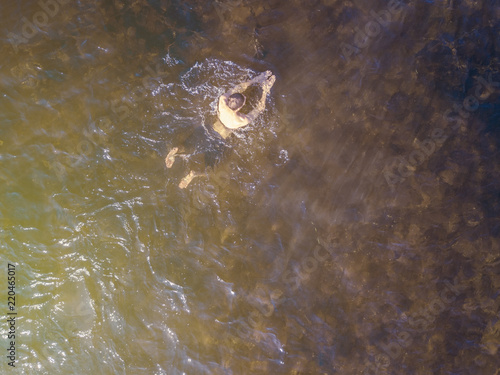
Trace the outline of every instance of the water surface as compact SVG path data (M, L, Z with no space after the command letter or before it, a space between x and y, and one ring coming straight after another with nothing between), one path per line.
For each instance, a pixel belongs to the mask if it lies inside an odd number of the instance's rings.
M500 8L492 1L476 2L422 1L386 2L320 0L306 1L75 1L42 8L38 2L25 0L2 5L0 84L0 249L6 274L8 261L16 263L18 303L16 371L2 358L3 370L29 374L495 374L499 366L499 211L498 125L500 109ZM200 126L208 127L216 118L217 98L230 87L269 68L278 76L264 114L252 125L231 136L227 158L183 191L177 187L189 165L180 159L167 171L163 160L170 149Z

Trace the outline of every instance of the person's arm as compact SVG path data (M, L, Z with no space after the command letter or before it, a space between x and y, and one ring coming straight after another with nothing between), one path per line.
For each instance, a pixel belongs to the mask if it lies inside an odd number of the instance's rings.
M265 109L266 100L275 81L275 76L270 76L262 85L263 90L261 98L253 110L248 113L249 114L244 115L248 122L249 123L253 122Z
M228 97L233 94L236 93L241 93L245 91L253 82L252 81L248 81L239 84L232 88L224 94L223 95L223 96Z
M260 84L264 82L267 78L271 76L271 71L267 71L262 73L250 80L239 84L234 87L224 94L223 96L229 97L231 95L235 93L241 93L245 91L248 87L254 84Z
M268 93L268 92L263 91L262 96L261 98L257 104L254 109L251 110L248 114L244 115L248 122L248 123L252 123L265 109L265 104Z

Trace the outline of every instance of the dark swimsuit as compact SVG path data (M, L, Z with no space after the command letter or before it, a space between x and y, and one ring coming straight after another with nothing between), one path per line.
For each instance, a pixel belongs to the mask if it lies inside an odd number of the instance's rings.
M226 139L231 133L230 129L226 128L217 118L217 122L206 128L202 126L197 127L183 143L180 152L192 155L189 160L195 165L191 169L199 172L204 170L207 168L214 168L218 164L229 149Z

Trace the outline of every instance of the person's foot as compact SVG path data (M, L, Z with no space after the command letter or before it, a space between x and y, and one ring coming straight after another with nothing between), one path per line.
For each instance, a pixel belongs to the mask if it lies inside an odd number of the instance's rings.
M178 151L178 147L173 147L175 148L172 148L165 159L165 163L167 168L171 168L175 160L175 155Z
M193 179L193 178L197 176L193 171L190 171L189 174L184 177L179 184L179 188L183 189L187 187L191 182Z

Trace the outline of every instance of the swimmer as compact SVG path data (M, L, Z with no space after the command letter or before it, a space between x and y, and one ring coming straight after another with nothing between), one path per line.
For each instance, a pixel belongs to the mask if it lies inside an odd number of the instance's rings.
M266 71L249 81L241 83L219 97L217 114L218 120L212 127L215 134L207 136L205 129L201 127L194 131L192 135L186 140L187 147L175 147L170 150L165 160L166 167L171 169L176 157L181 157L186 158L186 155L179 154L190 146L195 150L200 148L200 143L205 143L209 140L209 145L204 147L205 163L208 167L214 167L221 157L226 147L224 140L230 135L232 130L240 128L250 124L264 111L267 97L271 89L275 82L276 78L271 71ZM259 101L254 108L247 115L239 112L246 102L246 97L242 93L254 84L260 85L262 89L262 94ZM191 171L180 181L179 187L182 189L186 188L194 178L204 174ZM203 134L198 134L200 129ZM196 138L205 138L199 140Z
M276 79L271 71L267 71L248 81L237 85L219 98L218 109L218 117L224 126L230 129L236 129L248 125L256 119L260 113L264 111L266 99ZM246 101L246 97L241 93L254 84L260 84L262 87L262 94L261 98L254 109L250 113L246 114L239 113L239 111L244 105Z

